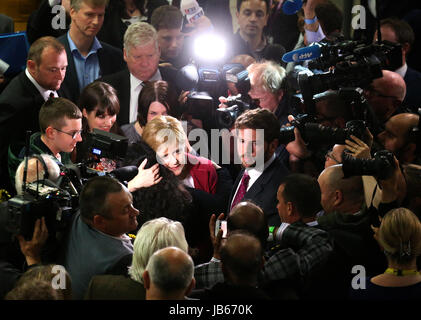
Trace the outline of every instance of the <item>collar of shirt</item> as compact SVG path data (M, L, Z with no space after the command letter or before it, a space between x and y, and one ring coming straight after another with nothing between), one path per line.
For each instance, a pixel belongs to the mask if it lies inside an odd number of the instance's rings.
M394 71L403 77L401 78L404 78L408 68L406 61L405 64L399 68Z
M143 82L143 81L137 78L130 73L130 105L129 122L132 123L136 121L137 120L138 110L138 97L141 90L142 86L140 86ZM149 80L150 81L154 81L163 79L162 78L159 70L158 68L156 72Z
M261 175L272 163L275 159L276 158L276 154L274 153L271 158L267 161L266 161L264 165L263 170L261 170L257 168L247 168L245 169L250 177L249 184L248 182L247 192L253 184Z
M71 38L69 32L67 34L67 38L69 43L69 47L73 55L77 54L80 58L85 59L91 55L92 54L96 53L102 47L100 43L95 36L90 50L90 51L86 57L82 56L79 50Z
M30 73L26 67L25 72L25 73L28 78L34 85L40 93L46 102L47 101L49 97L51 92L57 97L58 96L56 92L51 90L47 90L40 86Z

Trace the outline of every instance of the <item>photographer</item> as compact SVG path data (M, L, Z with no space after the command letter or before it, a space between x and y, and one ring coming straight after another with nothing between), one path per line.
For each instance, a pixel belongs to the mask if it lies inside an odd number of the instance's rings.
M380 124L384 124L392 115L404 112L402 104L404 100L406 92L406 85L404 80L398 73L386 70L382 70L382 77L373 80L371 84L365 89L364 94L368 103L372 108Z
M279 65L271 61L265 61L263 62L256 62L249 65L247 69L250 81L250 90L248 94L251 98L256 101L258 106L263 109L267 109L276 115L281 125L288 123L288 115L292 113L287 103L287 96L283 86L284 85L285 69ZM224 97L220 97L219 99L221 103L219 107L227 107L223 104L228 100Z
M377 138L384 147L387 150L391 151L396 156L400 163L405 164L413 163L414 164L421 164L419 145L420 138L419 127L420 115L409 113L401 113L390 118L385 125L385 130L380 133Z
M51 155L44 154L40 154L39 157L35 156L29 158L27 164L26 183L30 183L35 181L40 180L48 179L53 182L57 182L60 177L60 168L59 166ZM23 186L24 180L25 159L19 165L16 171L15 178L15 186L18 196L24 193Z

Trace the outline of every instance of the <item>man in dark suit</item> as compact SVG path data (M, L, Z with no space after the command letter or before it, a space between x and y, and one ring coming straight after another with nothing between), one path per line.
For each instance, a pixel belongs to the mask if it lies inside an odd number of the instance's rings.
M125 124L137 121L138 107L138 97L143 86L142 82L149 81L164 80L173 84L176 74L176 70L169 67L158 67L160 56L160 49L158 43L157 33L154 27L147 23L143 22L139 22L130 25L125 34L124 39L124 59L127 64L127 68L119 72L102 78L102 81L109 83L116 89L120 103L120 111L116 120L120 126Z
M122 53L120 50L103 42L98 41L96 35L102 27L107 0L98 1L94 3L89 0L71 0L70 16L72 21L68 33L57 39L64 45L69 63L67 74L62 86L63 96L77 103L80 93L84 87L102 76L122 70L125 66Z
M288 170L276 156L275 151L279 144L279 138L280 125L275 115L267 109L258 109L248 110L236 119L235 126L237 141L237 152L240 160L243 168L236 180L230 198L228 211L244 198L250 200L262 208L266 216L269 225L275 226L280 224L280 219L276 208L277 202L277 191L283 177L288 174Z
M417 112L418 107L421 107L421 97L419 93L421 90L421 73L412 68L407 65L406 60L412 46L414 45L415 37L414 33L410 25L405 21L394 18L388 18L381 21L380 31L382 40L386 40L392 42L401 44L402 48L402 64L398 69L394 70L403 77L406 85L406 93L405 98L401 105L411 109L413 112ZM377 38L377 32L374 37L375 41Z
M2 187L8 186L9 178L7 172L7 151L9 144L22 143L25 141L25 134L27 130L34 132L39 131L38 114L42 105L51 95L58 96L57 92L60 88L66 73L67 61L67 57L63 45L54 38L50 37L43 37L34 42L30 48L27 61L27 68L14 78L5 89L0 96L0 134L1 138L0 149L1 164L0 171L0 179Z

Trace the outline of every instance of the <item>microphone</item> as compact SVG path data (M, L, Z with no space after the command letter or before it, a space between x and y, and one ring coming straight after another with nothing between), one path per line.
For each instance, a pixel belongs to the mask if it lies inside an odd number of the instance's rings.
M292 62L299 62L307 60L311 60L317 58L321 56L321 48L318 44L306 47L291 51L283 55L282 60L287 63Z
M118 168L109 173L111 177L115 178L121 182L125 181L129 181L133 179L138 173L138 168L135 166L127 166L119 168Z
M286 0L282 5L282 11L287 15L292 15L296 13L302 8L302 4L303 4L302 0Z

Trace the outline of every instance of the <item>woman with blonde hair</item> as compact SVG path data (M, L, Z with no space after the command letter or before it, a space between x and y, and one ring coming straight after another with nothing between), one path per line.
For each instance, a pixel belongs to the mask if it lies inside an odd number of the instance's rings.
M143 131L143 140L157 153L157 161L173 172L175 176L179 177L187 187L199 189L211 194L215 194L218 177L216 171L216 165L206 158L194 156L188 152L188 140L181 124L177 119L170 116L158 116L147 123Z
M382 219L380 227L375 233L375 237L379 244L384 250L388 263L388 267L385 272L372 278L366 282L366 290L352 290L351 297L357 299L393 300L412 299L421 299L421 275L417 267L417 258L421 253L421 224L418 218L413 212L406 208L397 208L389 211Z

